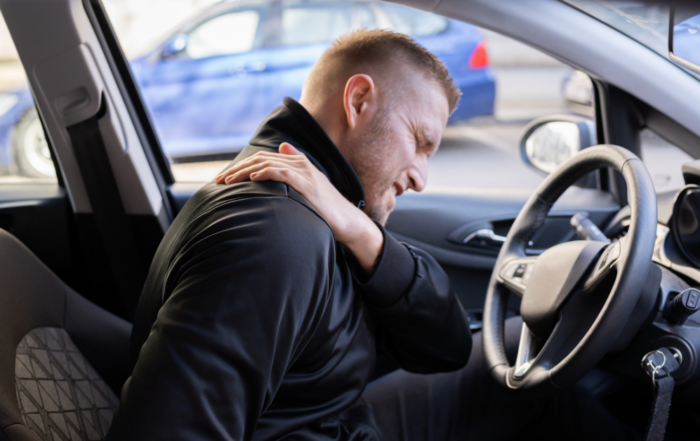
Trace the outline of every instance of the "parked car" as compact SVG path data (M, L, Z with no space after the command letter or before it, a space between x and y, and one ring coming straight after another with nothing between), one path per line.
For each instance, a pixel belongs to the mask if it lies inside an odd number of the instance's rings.
M180 162L204 158L230 157L246 145L260 122L286 95L298 99L304 82L312 66L333 40L352 29L363 28L388 28L410 35L443 60L466 98L449 120L453 123L477 116L493 114L495 95L494 75L489 65L484 38L474 26L400 5L370 1L287 2L279 0L223 2L213 5L187 21L145 55L131 60L131 66L160 137L166 155L172 160ZM50 176L55 172L30 94L24 89L1 97L15 102L0 119L0 164L7 166L16 164L21 174L35 177Z

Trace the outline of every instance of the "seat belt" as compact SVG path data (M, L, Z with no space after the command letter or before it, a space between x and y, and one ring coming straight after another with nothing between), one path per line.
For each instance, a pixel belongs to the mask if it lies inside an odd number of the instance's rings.
M67 129L91 207L99 234L106 252L108 261L128 319L132 320L146 276L128 216L124 207L99 127L99 121L106 113L107 103L103 94L100 110L91 118L70 126Z

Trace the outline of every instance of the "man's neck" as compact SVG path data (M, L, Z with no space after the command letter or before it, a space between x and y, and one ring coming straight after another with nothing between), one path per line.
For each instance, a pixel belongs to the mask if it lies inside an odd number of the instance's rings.
M302 97L299 102L316 121L326 133L347 160L348 156L343 142L342 144L343 134L344 113L340 115L332 109L342 108L342 106L327 102L315 102L306 100Z

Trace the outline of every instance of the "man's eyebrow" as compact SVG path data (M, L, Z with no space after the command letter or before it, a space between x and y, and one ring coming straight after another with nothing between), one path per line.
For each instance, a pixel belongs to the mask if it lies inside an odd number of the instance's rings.
M433 138L426 135L424 131L417 128L414 131L414 138L415 136L417 150L427 151L429 156L436 150L437 146Z
M416 142L417 150L421 150L432 145L432 141L427 137L425 136L425 132L419 127L415 127L413 133L414 131L414 135Z
M416 145L416 149L419 150L421 149L423 144L423 140L419 129L418 128L414 128L413 133Z

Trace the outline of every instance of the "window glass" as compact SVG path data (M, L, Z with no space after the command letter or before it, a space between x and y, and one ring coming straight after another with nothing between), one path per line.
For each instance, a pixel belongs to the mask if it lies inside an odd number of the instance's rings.
M617 30L653 50L665 58L669 58L668 37L668 30L671 2L652 2L617 0L613 1L607 0L562 0L571 6ZM688 71L690 75L700 78L698 74Z
M560 114L580 114L586 118L594 114L591 106L574 104L564 91L575 71L568 66L530 47L497 33L479 29L480 41L485 44L489 76L478 77L479 70L468 70L454 79L462 87L463 95L455 115L445 131L440 149L428 162L429 168L428 191L513 191L529 194L544 180L545 175L527 165L521 157L520 148L521 136L530 122L537 118ZM484 89L489 80L493 82L495 95L491 97L492 112L464 119L461 112L478 107ZM476 86L470 87L461 82L471 77L480 79ZM577 81L589 81L587 75ZM448 32L452 31L452 23Z
M427 189L456 190L475 189L532 191L543 181L544 175L525 164L520 155L520 137L527 124L537 117L563 113L579 113L593 116L585 83L589 77L579 75L568 66L516 41L471 25L407 7L378 1L273 0L225 2L201 0L103 0L127 56L177 181L209 181L246 145L261 122L287 96L299 99L303 83L313 65L335 38L355 28L390 28L409 34L445 62L463 96L447 127L440 150L428 161L430 171ZM190 56L202 58L175 57L164 59L159 52L179 35L188 35ZM233 31L245 31L246 37L229 41ZM260 11L255 18L247 11ZM238 15L228 16L233 7ZM174 9L181 24L176 24Z
M207 21L189 33L186 49L188 55L194 59L209 57L218 55L235 54L250 51L253 47L256 33L260 19L260 13L254 10L248 10L224 14Z
M394 29L398 32L417 37L435 35L441 33L447 29L448 25L448 21L443 17L430 13L401 5L389 3L383 3L382 6L388 15Z
M670 8L668 4L664 5L659 2L655 4L638 1L580 0L564 0L564 2L603 22L636 40L666 57L668 56L667 38Z
M682 164L693 161L692 157L676 146L666 141L650 130L644 129L641 133L641 139L642 159L648 170L653 181L657 193L668 191L677 190L681 188L685 185L682 173Z
M377 27L375 16L368 6L364 4L358 4L356 10L357 23L355 27L360 29L365 28L372 29Z
M281 41L283 45L292 46L331 42L352 29L352 3L292 3L284 5L282 13L282 26Z
M48 143L28 85L27 79L4 21L0 17L0 184L43 183L55 183L57 178Z

